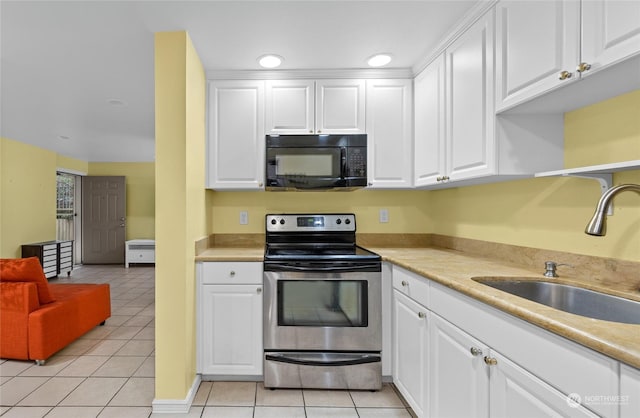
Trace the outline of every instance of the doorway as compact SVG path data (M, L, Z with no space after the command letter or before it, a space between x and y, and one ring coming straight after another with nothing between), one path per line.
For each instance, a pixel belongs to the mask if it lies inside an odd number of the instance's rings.
M124 264L125 258L126 217L126 199L125 176L84 176L82 180L82 205L83 209L82 224L82 264Z
M73 264L80 264L82 260L81 255L81 212L82 208L81 203L81 175L58 171L56 174L56 188L57 192L56 205L56 240L61 241L66 241L73 240L74 244L73 253L74 255Z

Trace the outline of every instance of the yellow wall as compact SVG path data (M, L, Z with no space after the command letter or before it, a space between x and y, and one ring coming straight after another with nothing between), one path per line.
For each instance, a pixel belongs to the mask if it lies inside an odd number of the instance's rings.
M592 180L580 178L539 178L518 181L436 191L430 196L431 216L434 220L433 232L440 234L568 252L636 261L640 261L640 195L630 192L621 193L614 201L614 215L609 217L607 235L603 237L592 237L583 233L601 194L599 184ZM598 164L636 159L640 159L640 91L631 93L565 114L565 159L567 167ZM640 183L640 171L628 171L614 174L614 184Z
M155 34L156 185L156 400L184 400L195 379L195 289L194 241L206 236L204 170L205 74L199 59L186 32L165 32Z
M354 212L357 217L357 230L361 233L427 233L431 231L433 223L428 212L429 192L421 191L389 191L359 190L351 192L212 192L209 206L210 216L213 221L209 233L264 233L264 218L266 213L323 212ZM389 223L379 223L379 210L383 208L387 209L389 214ZM249 223L245 225L239 225L239 211L248 211Z
M57 154L57 168L64 170L68 170L76 174L87 174L89 170L89 163L85 161L72 158Z
M126 239L155 239L155 163L151 162L125 163L103 163L89 162L88 167L88 174L98 176L125 176L126 188L126 212L127 216Z
M0 168L1 173L0 188L0 257L5 258L21 257L21 244L56 239L56 171L57 157L56 153L37 147L1 137Z

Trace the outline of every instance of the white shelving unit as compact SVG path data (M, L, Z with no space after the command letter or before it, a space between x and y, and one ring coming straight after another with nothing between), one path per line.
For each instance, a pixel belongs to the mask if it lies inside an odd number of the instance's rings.
M606 164L580 167L574 168L536 173L534 177L551 177L555 176L570 177L576 177L592 179L598 182L600 186L602 195L613 186L613 173L623 171L640 169L640 160L629 160L629 161ZM608 215L613 215L613 205L610 205Z

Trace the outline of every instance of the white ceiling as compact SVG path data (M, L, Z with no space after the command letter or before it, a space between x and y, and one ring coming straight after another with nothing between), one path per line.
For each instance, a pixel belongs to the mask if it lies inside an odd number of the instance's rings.
M154 32L187 30L208 74L229 70L259 70L256 58L264 53L276 53L286 58L281 70L361 69L366 67L365 59L377 52L389 52L394 58L390 68L410 69L419 64L438 44L446 33L476 4L477 0L351 1L272 1L160 1L0 1L0 83L1 95L0 124L2 136L46 148L67 156L91 162L154 161Z

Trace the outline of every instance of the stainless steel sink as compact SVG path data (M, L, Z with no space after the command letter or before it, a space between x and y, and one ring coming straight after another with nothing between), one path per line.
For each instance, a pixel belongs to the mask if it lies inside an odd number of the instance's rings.
M622 323L640 324L640 302L610 295L574 286L557 283L533 280L521 280L509 278L504 279L481 277L477 277L472 280L496 289L539 303L570 313L596 319Z

